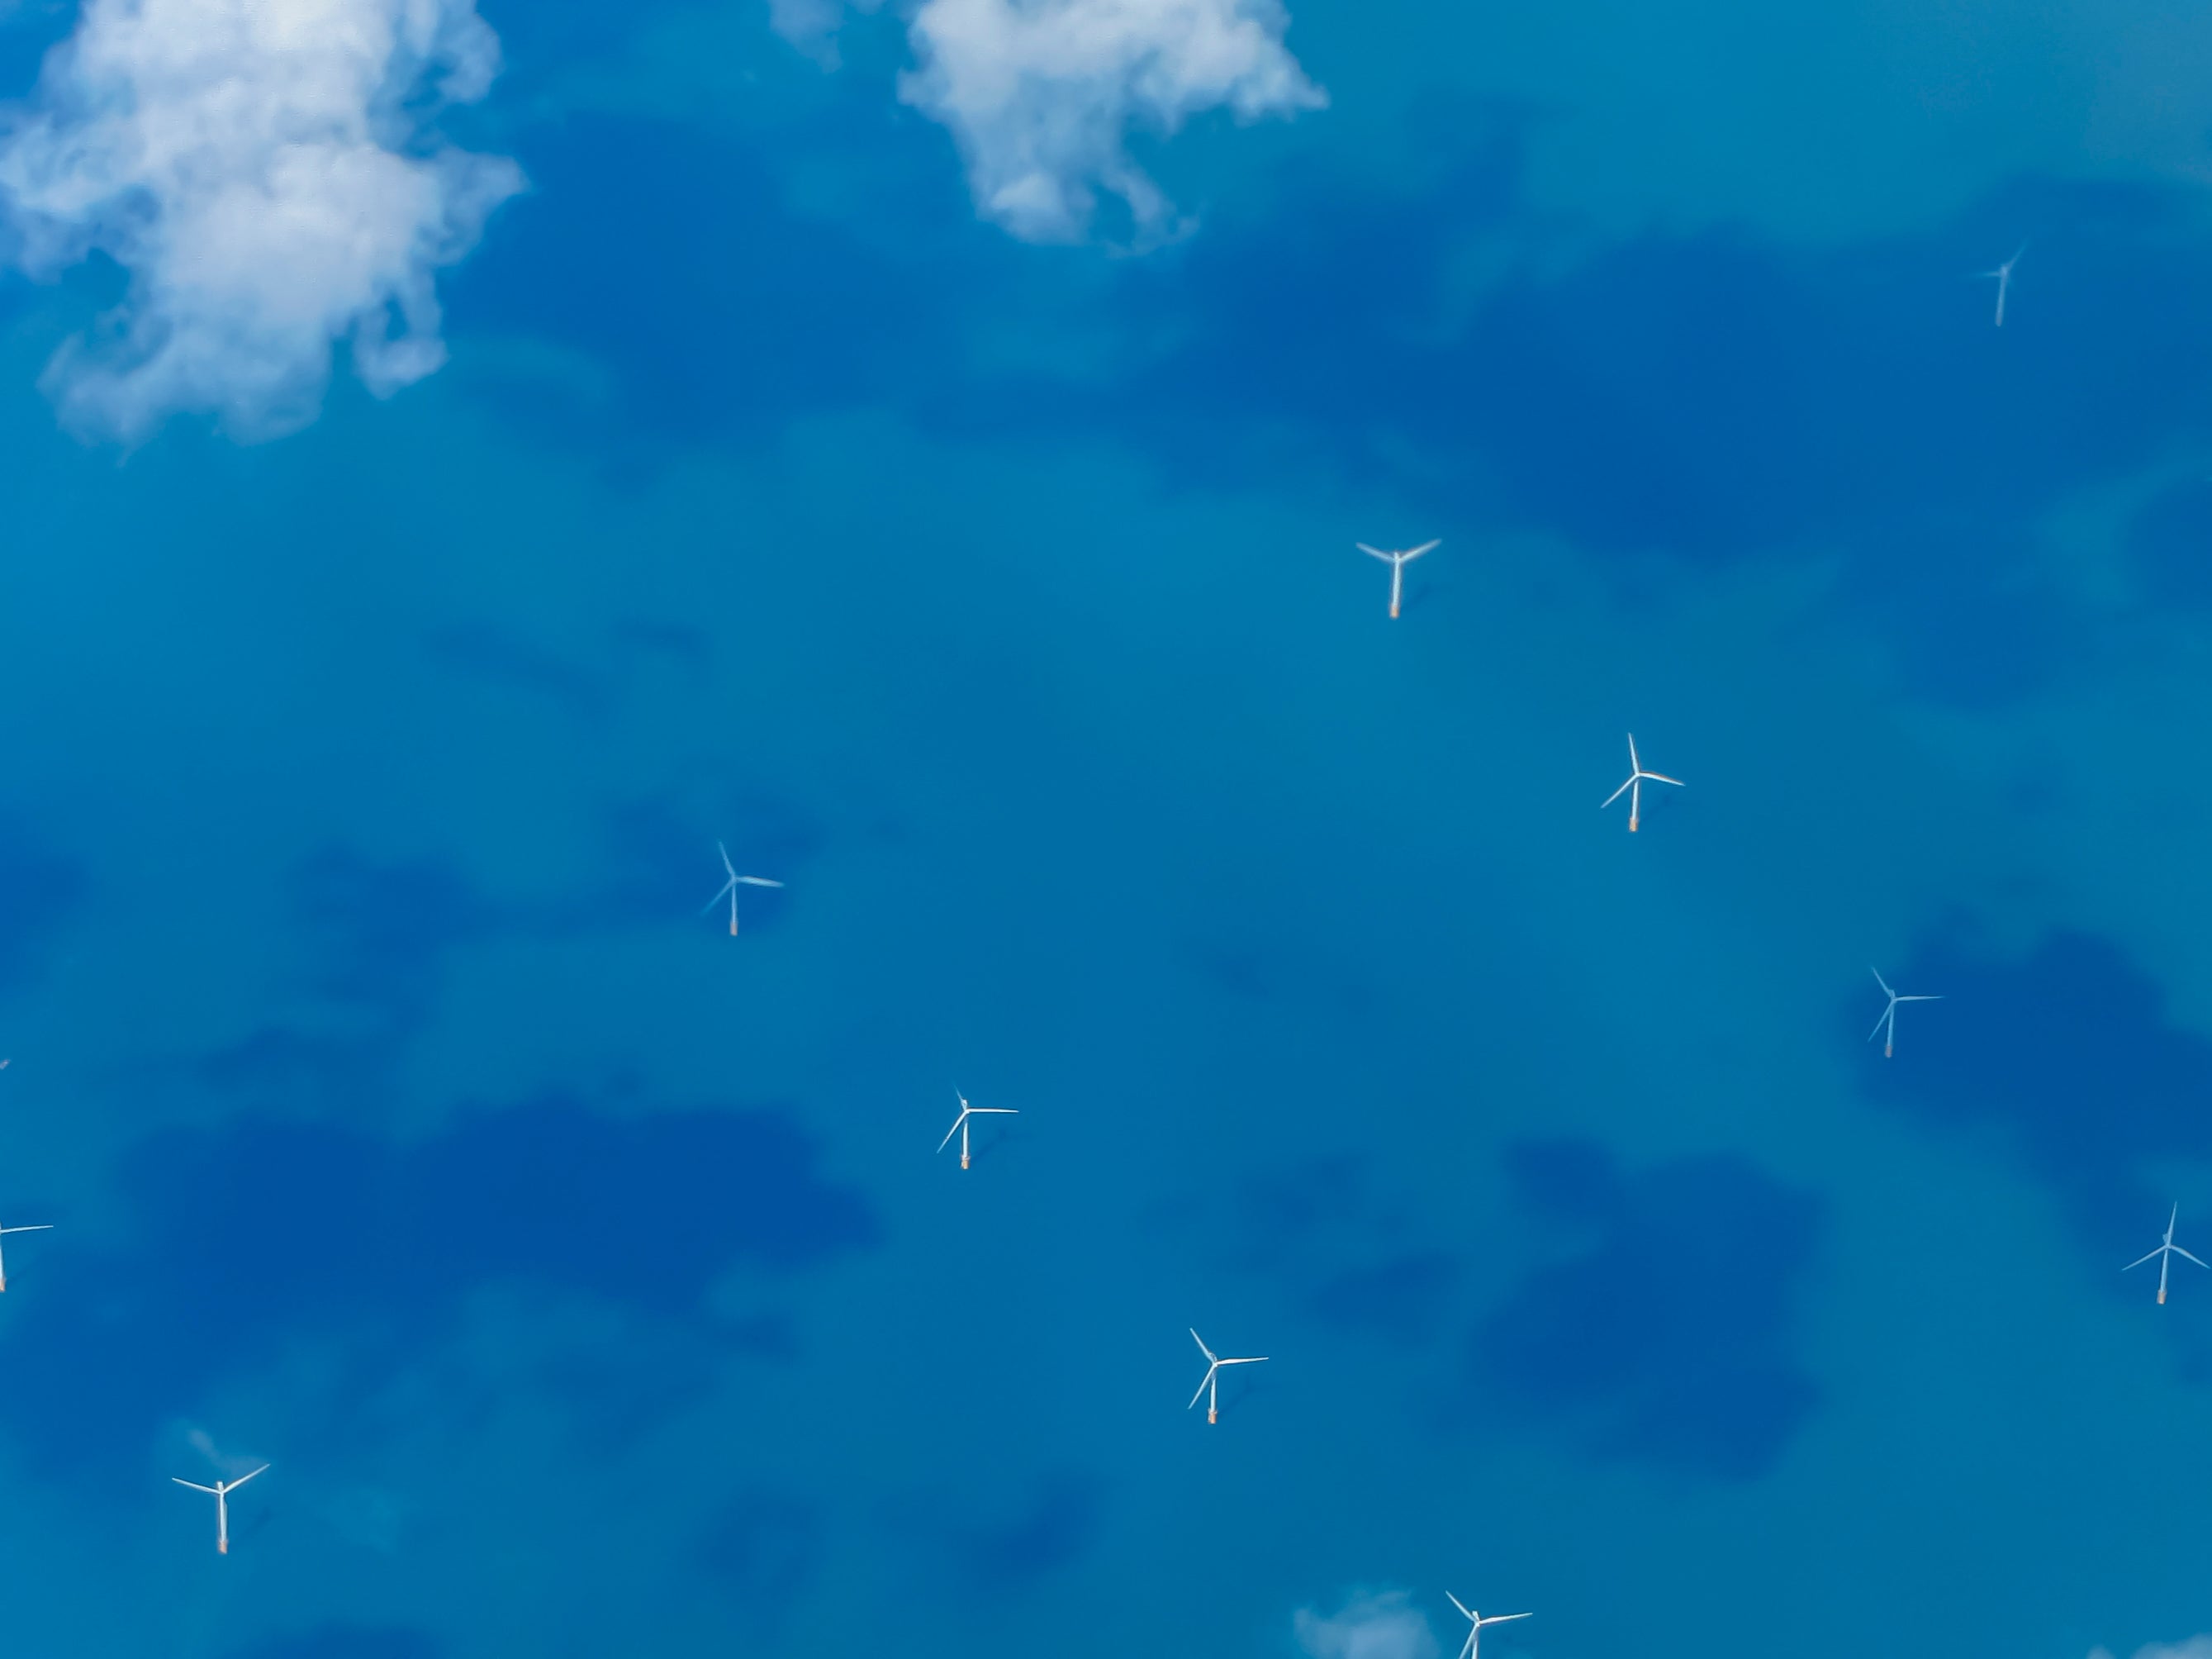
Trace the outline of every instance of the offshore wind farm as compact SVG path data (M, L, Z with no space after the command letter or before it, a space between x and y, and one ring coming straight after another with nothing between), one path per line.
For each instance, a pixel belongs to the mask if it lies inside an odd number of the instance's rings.
M520 1654L921 1655L1397 1659L1858 1653L1869 1605L1906 1647L2033 1659L2196 1659L2212 1633L2196 1534L2212 1314L2190 1229L2212 1197L2212 965L2194 882L2212 600L2208 25L2192 15L2093 7L1512 14L1414 0L658 0L617 12L562 0L65 0L0 15L0 410L16 453L0 661L9 769L0 798L0 1371L11 1648L213 1659L447 1659Z

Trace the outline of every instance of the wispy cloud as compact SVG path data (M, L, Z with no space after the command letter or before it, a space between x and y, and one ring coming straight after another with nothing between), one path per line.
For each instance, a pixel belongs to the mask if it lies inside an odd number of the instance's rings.
M2212 1659L2212 1635L2201 1635L2176 1644L2151 1644L2137 1650L2132 1659ZM2115 1659L2108 1649L2100 1646L2092 1651L2087 1659Z
M1438 1644L1425 1615L1412 1606L1407 1591L1357 1595L1335 1613L1324 1617L1310 1609L1300 1609L1294 1617L1295 1635L1304 1651L1316 1659L1437 1659Z
M512 161L464 152L441 138L434 123L441 106L482 99L498 68L498 42L468 0L88 0L76 34L49 54L33 99L0 129L0 190L16 262L40 278L102 253L128 273L126 297L90 336L69 342L51 362L44 383L70 426L89 435L137 441L176 411L209 411L241 438L276 436L314 417L340 342L371 392L385 396L433 372L445 359L434 273L473 246L489 212L523 184Z
M1328 101L1283 43L1290 20L1279 0L923 0L908 26L917 66L901 78L901 98L949 127L960 147L980 211L1018 237L1035 241L1078 241L1090 232L1102 192L1126 204L1136 243L1155 242L1177 228L1174 205L1132 158L1127 142L1135 130L1171 136L1195 114L1225 107L1241 122L1319 108ZM833 0L772 0L772 22L801 46L817 50L841 9Z
M768 0L770 27L774 31L828 68L836 68L840 61L835 37L846 15L848 4L866 12L876 9L880 0Z
M264 1460L223 1451L219 1448L210 1432L203 1426L190 1424L185 1427L185 1439L190 1446L215 1472L218 1480L236 1479L260 1465Z

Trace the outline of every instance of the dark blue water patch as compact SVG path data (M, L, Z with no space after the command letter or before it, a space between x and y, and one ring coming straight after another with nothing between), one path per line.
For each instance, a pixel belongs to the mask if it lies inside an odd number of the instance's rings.
M1218 988L1233 995L1262 1002L1275 1000L1290 988L1290 979L1273 954L1258 943L1239 940L1185 940L1177 951L1181 963L1211 980Z
M789 1315L768 1314L715 1322L714 1341L701 1342L694 1332L681 1327L627 1335L621 1347L585 1345L570 1347L544 1359L532 1372L531 1385L569 1408L576 1420L592 1423L596 1455L621 1457L674 1418L708 1406L725 1382L725 1361L732 1355L772 1364L788 1364L798 1353L796 1321Z
M609 372L612 394L574 391L563 401L540 376L503 383L472 370L471 383L517 424L604 456L665 450L671 439L764 438L796 416L923 392L960 354L951 332L969 296L947 271L902 268L869 239L789 210L765 157L732 141L669 123L590 115L530 132L524 159L534 182L532 195L507 209L485 246L447 284L453 333L535 334L588 356ZM881 206L895 217L912 210L894 200Z
M296 1109L309 1102L319 1111L352 1121L372 1121L389 1099L400 1068L402 1033L379 1019L367 1030L347 1024L320 1030L276 1020L257 1026L236 1041L215 1048L190 1062L189 1077L230 1109Z
M231 1109L259 1107L295 1113L305 1102L321 1112L370 1121L381 1115L407 1042L434 1018L442 991L445 966L453 951L507 927L512 923L458 867L439 858L382 862L342 845L330 845L301 860L289 874L288 896L296 953L293 994L246 1034L192 1059L191 1078Z
M1643 235L1559 269L1515 269L1455 324L1449 299L1451 263L1489 238L1531 226L1519 195L1517 146L1494 144L1433 193L1392 199L1322 181L1299 197L1299 213L1224 221L1127 283L1118 297L1121 323L1174 341L1098 401L1188 468L1237 466L1237 434L1294 425L1354 476L1385 473L1392 449L1422 456L1422 478L1402 479L1435 504L1441 521L1504 514L1611 553L1656 550L1708 562L1731 559L1813 535L1902 526L1927 514L1995 513L1997 526L2026 521L2069 489L2133 465L2148 442L2205 422L2209 404L2198 378L2172 372L2212 346L2212 322L2193 301L2212 270L2212 247L2179 191L2055 183L2014 191L2016 212L2052 227L2024 262L2007 327L1990 327L1984 292L1960 279L1985 211L1915 236L1814 254L1791 252L1739 230Z
M1319 1251L1340 1264L1343 1252L1390 1237L1391 1224L1375 1195L1369 1160L1354 1154L1325 1154L1252 1176L1237 1186L1227 1206L1227 1236L1222 1242L1230 1262L1248 1271L1273 1273L1289 1271ZM1193 1218L1212 1218L1222 1212L1212 1201L1194 1200L1188 1210Z
M697 1565L722 1595L744 1633L758 1641L774 1641L819 1572L825 1549L825 1525L818 1509L800 1497L773 1488L756 1487L741 1491L718 1507L702 1534L694 1553Z
M605 714L613 697L604 678L550 647L537 643L492 619L478 617L434 627L424 635L424 653L433 664L459 679L515 689L546 700L572 719L592 719Z
M2212 609L2212 478L2193 479L2166 489L2142 507L2130 520L2124 535L2123 547L2148 600L2154 605L2196 611Z
M690 624L645 617L629 617L617 619L610 625L609 638L618 659L630 665L651 659L672 664L688 670L702 672L711 667L716 656L714 637L707 629Z
M22 817L0 813L0 991L15 988L33 981L46 965L62 933L83 905L88 889L84 866L52 845Z
M1569 1218L1578 1213L1616 1214L1630 1202L1626 1181L1613 1153L1597 1143L1583 1139L1563 1139L1516 1142L1504 1155L1517 1200L1536 1213Z
M1317 1018L1364 1021L1382 1004L1374 988L1346 966L1340 957L1304 938L1291 941L1265 938L1262 932L1232 918L1222 918L1215 927L1185 933L1175 945L1176 961L1231 994L1256 1001L1298 1003L1313 1009Z
M2077 931L2053 932L2022 957L1984 952L1961 930L1953 930L1922 946L1888 978L1899 990L1939 994L1946 1000L1901 1010L1895 1059L1884 1063L1875 1044L1864 1072L1869 1095L1934 1126L2002 1128L2027 1166L2057 1193L2093 1249L2118 1266L2154 1242L2177 1194L2148 1179L2155 1165L2212 1159L2212 1042L2168 1019L2161 988L2111 939ZM1862 1031L1880 1012L1881 998L1871 981L1851 1016Z
M1544 1222L1586 1235L1589 1249L1534 1270L1474 1331L1469 1355L1479 1392L1577 1440L1591 1454L1718 1482L1757 1479L1779 1458L1819 1400L1816 1381L1791 1351L1795 1309L1826 1224L1822 1201L1732 1156L1690 1158L1626 1174L1588 1142L1554 1141L1517 1144L1504 1154L1505 1172L1520 1200ZM1562 1178L1578 1170L1592 1177L1585 1188Z
M1352 1267L1324 1281L1310 1291L1306 1304L1317 1317L1338 1328L1364 1330L1407 1342L1424 1340L1439 1322L1441 1311L1462 1277L1460 1260L1443 1249L1427 1248L1407 1251L1382 1261Z
M709 1286L734 1267L778 1279L874 1246L880 1227L860 1194L817 1175L814 1140L779 1111L654 1111L615 1119L557 1096L467 1115L432 1139L404 1146L342 1127L254 1120L153 1136L122 1165L119 1197L134 1230L120 1246L48 1261L41 1294L11 1295L5 1346L13 1395L48 1425L22 1445L33 1462L128 1480L151 1425L189 1411L219 1379L260 1363L289 1340L329 1336L348 1344L355 1398L440 1341L475 1288L504 1284L555 1297L591 1297L688 1334L716 1353L743 1350L754 1328L726 1331L702 1304Z
M292 909L311 963L307 982L321 997L377 1011L398 1025L417 1023L434 999L441 963L455 947L491 933L502 921L495 908L456 866L440 860L380 862L343 846L332 845L302 860L291 877Z
M1003 1519L959 1528L957 1547L966 1575L980 1588L1018 1590L1044 1577L1079 1565L1095 1547L1104 1527L1106 1483L1091 1474L1063 1470L1042 1476L1034 1492L1016 1513Z
M232 1659L439 1659L447 1651L443 1643L427 1631L401 1626L332 1623L301 1634L280 1637L233 1651Z
M1226 1265L1279 1283L1316 1317L1332 1328L1413 1345L1431 1342L1448 1323L1443 1310L1464 1278L1464 1261L1431 1237L1418 1218L1419 1210L1376 1184L1370 1161L1356 1154L1318 1156L1252 1176L1231 1189L1225 1206L1211 1195L1162 1208L1159 1218L1200 1232L1206 1253ZM1265 1377L1243 1377L1238 1383L1265 1384Z
M1918 696L1958 707L1986 710L2017 700L2088 660L2094 641L2079 624L2077 605L2051 580L2024 526L2003 523L2001 514L1996 523L1938 515L1894 532L1867 586L1846 589L1846 598L1890 649L1906 688Z

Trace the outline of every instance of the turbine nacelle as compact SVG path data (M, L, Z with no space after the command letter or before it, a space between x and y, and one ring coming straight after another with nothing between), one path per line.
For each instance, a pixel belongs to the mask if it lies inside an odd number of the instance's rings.
M1455 1595L1447 1591L1447 1597L1471 1626L1467 1640L1461 1651L1460 1659L1476 1659L1480 1630L1487 1626L1524 1619L1533 1615L1524 1613L1505 1615L1482 1616L1460 1601Z
M1389 615L1393 621L1400 617L1402 587L1402 572L1404 565L1440 545L1440 538L1410 550L1380 550L1364 544L1355 544L1358 550L1377 559L1391 564L1392 568L1392 583Z
M2012 273L2027 245L2024 240L2012 256L1995 269L1974 274L1979 280L1995 279L1998 285L1993 325L2001 328L2003 323L2005 309Z
M1628 823L1629 832L1633 833L1638 830L1640 819L1640 783L1647 781L1678 787L1686 787L1680 780L1642 768L1632 732L1627 738L1632 763L1632 775L1601 804L1601 810L1607 808L1625 793L1630 796L1631 805Z
M1885 1035L1883 1054L1886 1059L1893 1057L1895 1010L1900 1003L1944 1000L1941 994L1904 994L1895 992L1876 969L1869 968L1887 1000L1884 1012L1866 1039L1870 1042L1876 1035Z
M737 903L737 889L741 885L781 890L786 884L777 880L738 873L731 860L725 844L718 841L716 845L727 877L725 884L702 908L702 915L713 909L726 895L729 902L729 933L733 938L738 933L738 917Z
M975 1108L965 1097L956 1091L956 1097L960 1102L961 1109L958 1116L937 1150L940 1154L957 1133L961 1141L960 1168L964 1170L970 1167L969 1121L972 1116L981 1115L1019 1115L1018 1109Z
M2200 1267L2210 1266L2172 1242L2178 1215L2178 1202L2170 1212L2169 1223L2160 1246L2127 1266L2123 1271L2130 1270L2156 1258L2161 1262L2156 1299L2159 1305L2163 1305L2166 1300L2171 1259L2176 1255Z
M1193 1328L1189 1333L1208 1362L1208 1370L1186 1409L1194 1408L1201 1396L1208 1401L1207 1423L1211 1425L1218 1424L1218 1379L1220 1370L1225 1366L1266 1362L1267 1357L1223 1358L1216 1356Z
M212 1486L190 1481L179 1477L172 1477L173 1482L193 1490L215 1495L217 1501L218 1527L218 1553L228 1554L228 1510L227 1501L228 1494L266 1470L270 1466L264 1464L232 1480L219 1480Z

